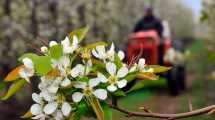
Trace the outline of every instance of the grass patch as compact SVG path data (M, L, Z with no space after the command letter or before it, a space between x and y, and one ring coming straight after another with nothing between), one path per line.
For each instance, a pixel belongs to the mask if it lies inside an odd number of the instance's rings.
M143 89L129 93L126 97L121 98L119 101L119 106L120 106L127 109L131 111L142 111L138 109L143 103L150 100L154 95L154 91L158 91L158 90L166 88L166 79L162 78L160 80L156 81L146 80L144 81L144 85L145 85ZM142 120L145 118L137 117L133 117L129 118L125 116L126 115L122 113L115 110L113 110L113 120Z

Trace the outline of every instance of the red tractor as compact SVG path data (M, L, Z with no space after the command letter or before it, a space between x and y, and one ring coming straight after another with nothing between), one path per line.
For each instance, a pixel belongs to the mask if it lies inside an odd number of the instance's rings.
M146 64L154 65L152 64L167 66L173 66L173 69L168 72L168 73L163 76L167 78L167 81L170 93L173 95L177 95L181 90L185 89L185 70L183 65L176 65L168 61L166 61L163 59L168 50L172 48L172 41L169 39L161 39L158 35L156 31L152 30L150 31L143 31L135 33L130 34L128 38L128 47L127 52L128 62L130 63L134 61L132 61L136 56L140 56L140 58L145 58L146 60Z

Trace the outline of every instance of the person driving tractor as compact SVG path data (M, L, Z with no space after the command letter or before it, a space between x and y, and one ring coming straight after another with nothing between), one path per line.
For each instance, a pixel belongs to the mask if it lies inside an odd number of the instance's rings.
M134 33L135 32L143 31L156 30L157 34L162 38L163 30L163 26L161 20L160 20L157 18L155 16L153 12L153 8L149 6L145 7L144 11L144 15L142 19L137 23L134 29Z
M173 66L174 66L172 69L165 74L160 75L164 77L165 77L167 81L167 85L169 89L169 92L173 95L178 95L181 91L185 90L185 83L186 75L185 66L180 64L175 64L177 61L174 56L176 56L173 54L177 53L177 59L182 57L178 53L174 51L174 49L173 42L171 38L171 33L168 21L162 21L160 20L154 15L153 10L151 7L145 7L144 11L144 15L142 19L137 23L134 29L133 33L129 34L128 37L128 44L127 53L128 63L132 64L140 58L143 58L147 60L146 64L151 65ZM134 81L130 83L127 89L129 89L136 82Z

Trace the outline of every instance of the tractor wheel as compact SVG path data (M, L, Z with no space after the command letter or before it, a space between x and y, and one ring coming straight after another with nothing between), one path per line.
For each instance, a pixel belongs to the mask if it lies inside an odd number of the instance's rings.
M184 65L179 65L181 66L177 66L177 77L179 85L180 90L183 91L186 89L186 69Z
M170 94L174 96L178 95L180 93L180 89L179 84L177 77L177 67L173 67L166 75L168 87Z

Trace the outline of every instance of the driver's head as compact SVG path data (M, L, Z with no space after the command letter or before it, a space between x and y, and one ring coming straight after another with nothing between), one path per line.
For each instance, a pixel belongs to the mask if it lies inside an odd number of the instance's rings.
M154 15L153 14L153 8L150 6L145 6L144 9L144 15L145 17L150 16Z

